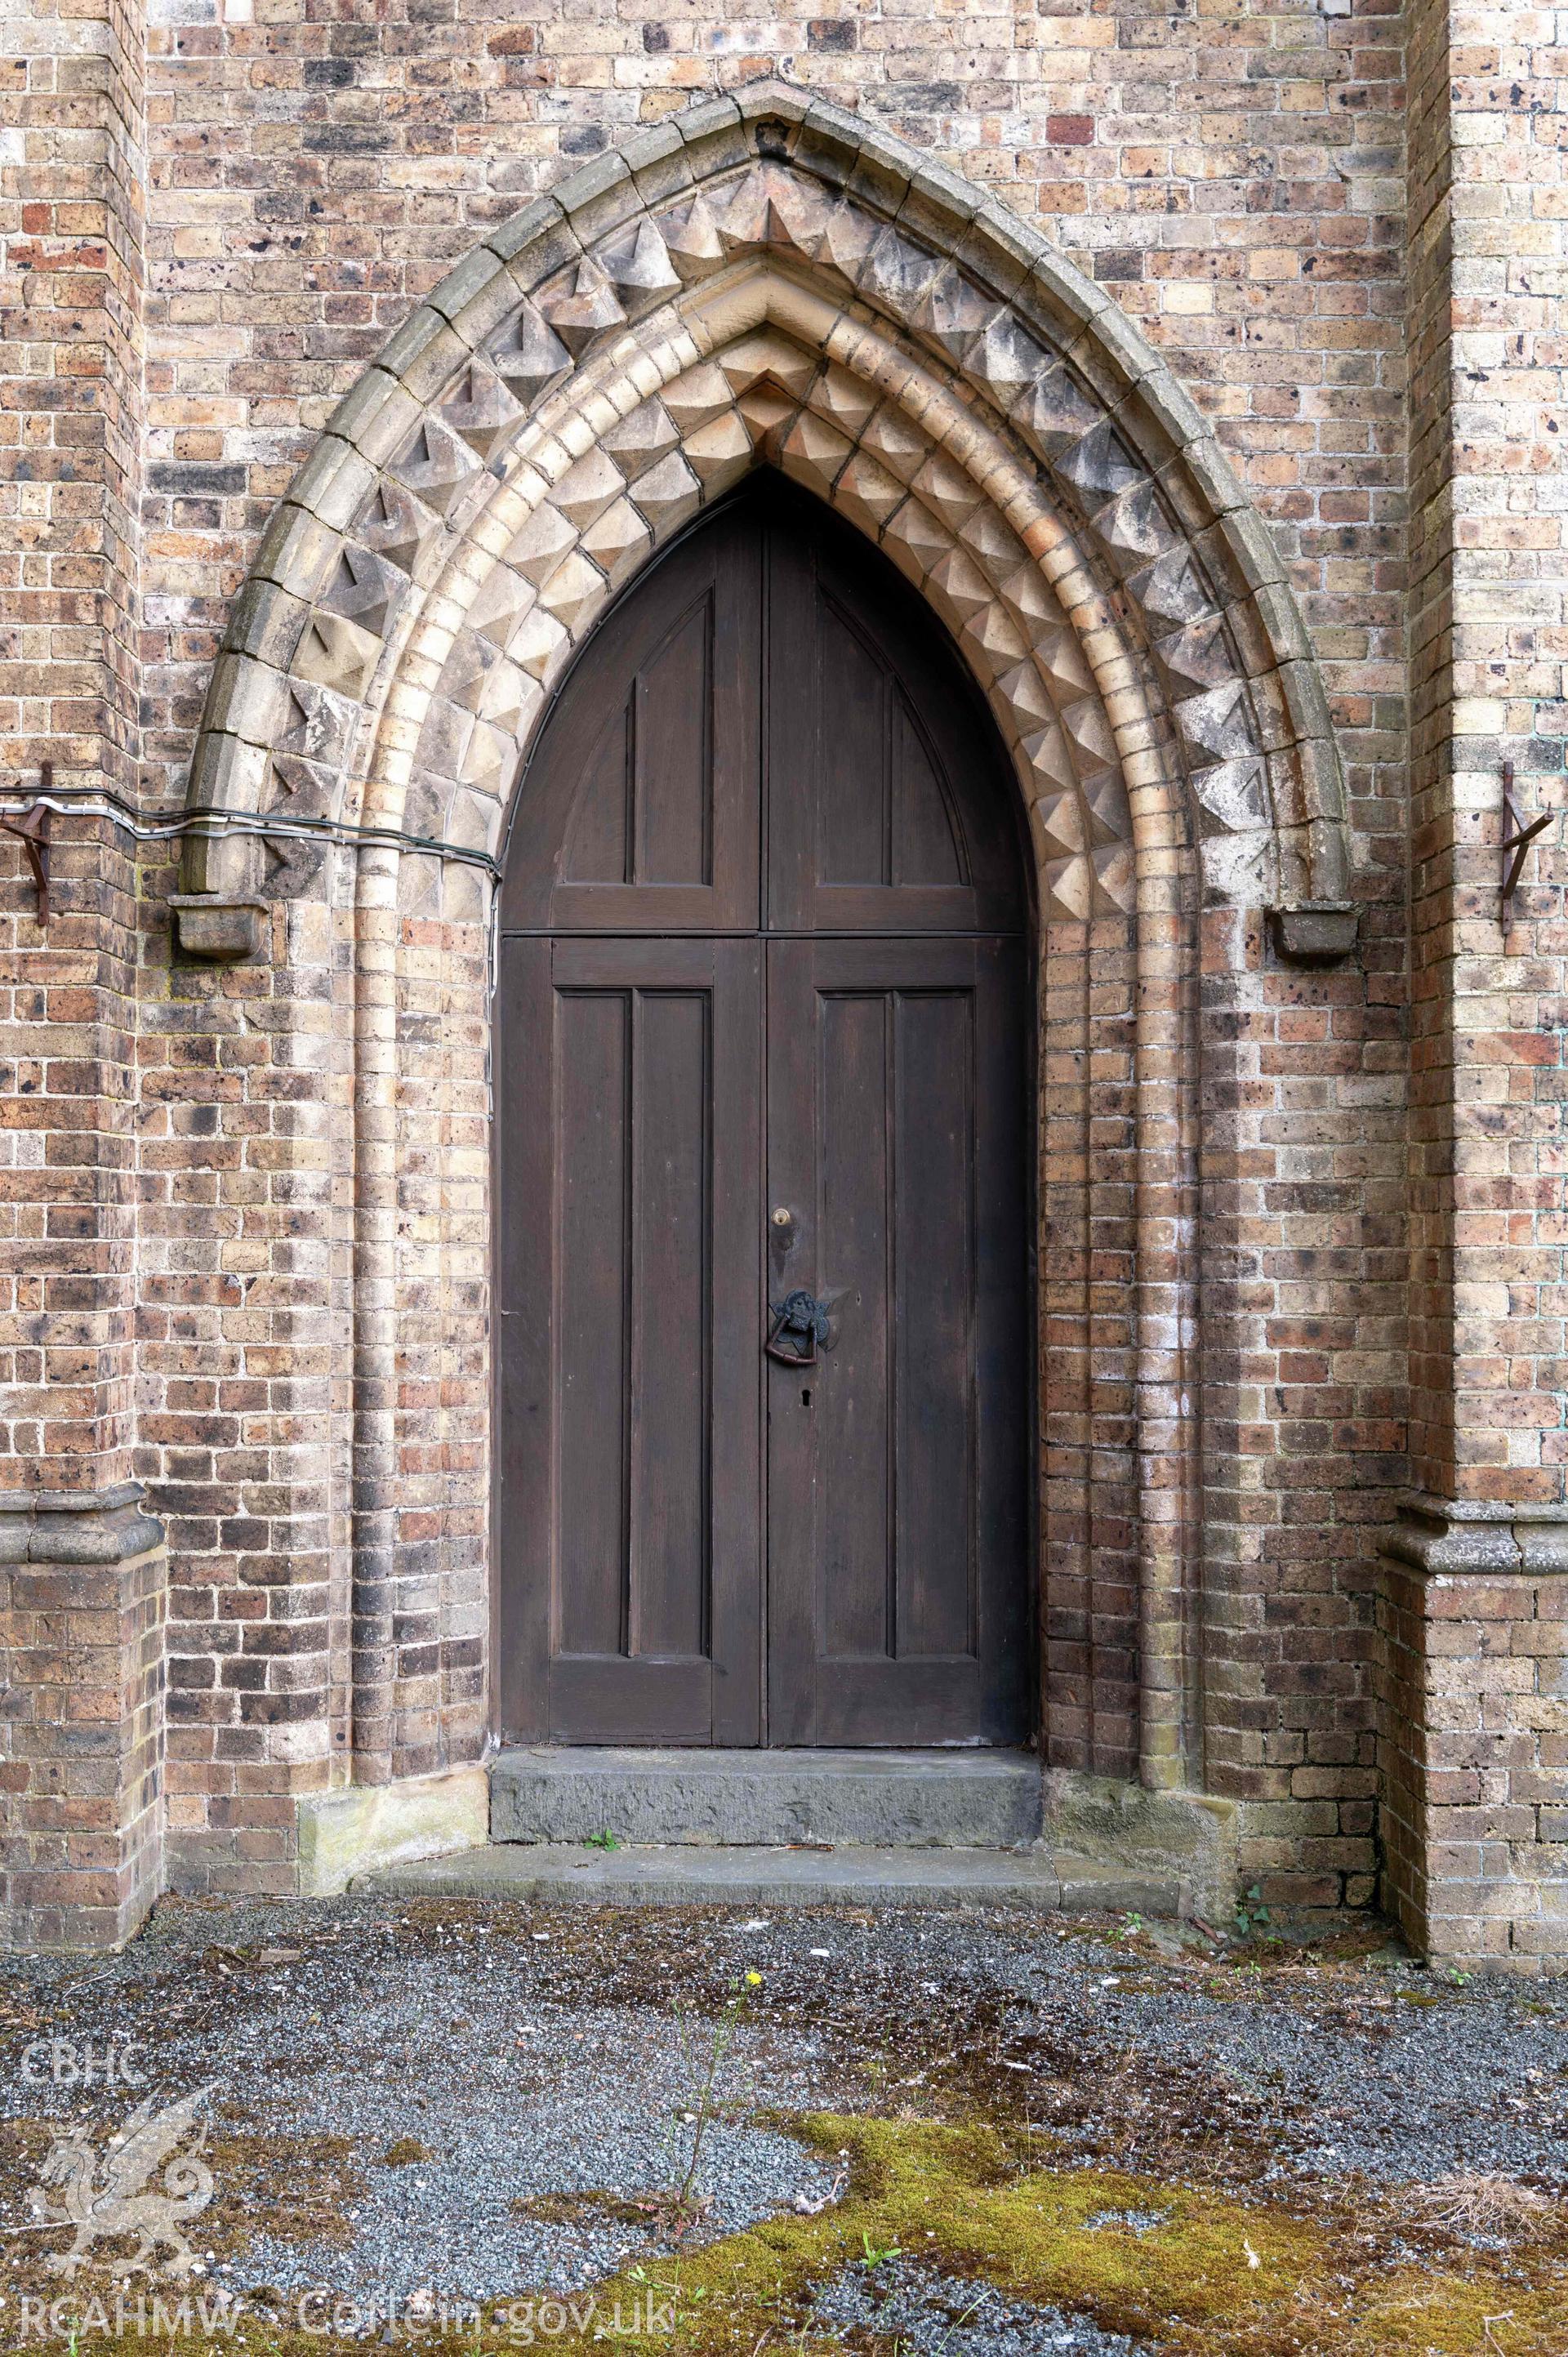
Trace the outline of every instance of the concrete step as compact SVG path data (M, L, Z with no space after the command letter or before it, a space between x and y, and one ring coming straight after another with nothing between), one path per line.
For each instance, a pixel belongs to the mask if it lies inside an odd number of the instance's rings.
M777 1846L809 1842L881 1847L1011 1848L1037 1840L1042 1827L1042 1774L1036 1756L1015 1750L748 1750L543 1747L503 1751L491 1767L491 1837L498 1842L570 1845L607 1831L628 1845Z
M386 1868L355 1878L352 1890L390 1896L637 1905L716 1905L745 1908L835 1905L943 1908L983 1906L1036 1910L1112 1910L1156 1916L1179 1912L1178 1879L1036 1849L1017 1852L976 1846L847 1846L830 1850L688 1844L585 1853L579 1844L493 1843L448 1857Z

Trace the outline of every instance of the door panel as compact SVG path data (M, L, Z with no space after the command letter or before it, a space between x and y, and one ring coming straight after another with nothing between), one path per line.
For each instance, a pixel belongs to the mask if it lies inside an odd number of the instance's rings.
M755 1084L760 1023L758 951L754 942L508 940L502 947L500 1022L537 1094L508 1087L499 1171L503 1201L532 1206L530 1217L508 1220L501 1267L499 1360L505 1518L500 1530L503 1718L509 1735L536 1738L751 1743L760 1737L758 1545L760 1296L758 1110Z
M977 1157L994 1189L996 1140L984 1133L977 1096L982 1044L975 1036L983 1013L977 987L944 992L928 989L897 995L889 1006L894 1070L889 1076L893 1263L902 1275L896 1318L895 1432L896 1502L894 1646L903 1657L972 1655L978 1643L976 1474L977 1336L974 1315L981 1206L976 1201Z
M769 1231L772 1297L800 1287L831 1304L833 1332L814 1368L768 1368L769 1692L772 1742L904 1744L1017 1740L1028 1728L1026 1650L1026 1351L1019 945L1004 940L774 942L768 947L768 1198L790 1223Z
M675 548L634 595L615 608L565 683L519 791L502 888L502 931L546 929L608 932L755 930L759 916L761 542L756 528L733 512Z
M868 595L865 556L833 530L776 532L769 541L767 664L771 687L768 734L768 923L774 931L1021 931L1025 915L1006 776L990 717L933 619L895 577Z

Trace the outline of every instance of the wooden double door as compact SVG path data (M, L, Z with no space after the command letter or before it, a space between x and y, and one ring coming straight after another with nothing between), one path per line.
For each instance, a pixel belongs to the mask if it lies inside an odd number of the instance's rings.
M766 483L680 544L609 616L560 694L520 791L502 888L497 1015L499 1399L497 1685L507 1738L594 1743L908 1745L1019 1741L1031 1725L1028 1426L1032 1316L1025 1106L1029 939L1011 786L989 717L940 633L896 574L817 507Z

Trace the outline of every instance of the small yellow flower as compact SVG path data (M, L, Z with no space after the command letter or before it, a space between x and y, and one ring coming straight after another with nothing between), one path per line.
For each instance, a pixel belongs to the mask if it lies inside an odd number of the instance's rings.
M754 1971L748 1971L746 1975L746 1984L751 1986L759 1986L763 1984L761 1975Z

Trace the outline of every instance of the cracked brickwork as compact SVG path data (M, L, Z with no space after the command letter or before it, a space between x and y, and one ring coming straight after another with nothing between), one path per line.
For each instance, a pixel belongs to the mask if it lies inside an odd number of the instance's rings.
M1 298L29 323L7 400L4 775L110 786L144 815L191 805L400 826L496 852L514 768L569 650L658 543L749 464L782 464L877 537L942 613L998 712L1032 815L1041 893L1043 1730L1056 1766L1200 1787L1242 1803L1240 1869L1276 1902L1367 1904L1378 1878L1380 1773L1400 1795L1391 1889L1418 1932L1436 1920L1421 1886L1419 1612L1376 1552L1402 1484L1483 1501L1561 1501L1552 1283L1558 852L1533 853L1509 971L1480 928L1496 862L1496 764L1510 751L1534 801L1560 776L1549 294L1523 281L1554 256L1551 12L1202 0L1184 14L1090 0L951 19L855 3L825 18L393 3L371 22L291 0L176 0L133 18L38 16L0 145ZM486 1730L489 1185L484 870L285 834L145 844L79 813L56 819L59 914L40 939L19 853L5 853L7 1215L15 1226L3 1485L103 1489L134 1473L167 1529L165 1871L210 1888L289 1889L299 1794L474 1758ZM847 111L897 150L841 195L832 142L701 126L691 102L773 76ZM1354 955L1296 963L1267 909L1349 899L1359 912ZM168 899L182 887L228 899L252 954L217 963L177 945ZM983 194L1048 242L1011 266L961 224ZM42 1856L25 1761L7 1776L11 1875ZM1500 1889L1530 1882L1553 1819L1521 1829L1520 1788ZM704 219L664 158L709 140ZM1407 892L1415 938L1413 1116L1406 1136ZM1541 1222L1529 1298L1508 1293L1524 1219ZM642 136L639 208L626 206L614 156ZM1481 1328L1456 1321L1451 1249ZM1455 236L1452 159L1474 201ZM1533 378L1506 336L1541 339Z

